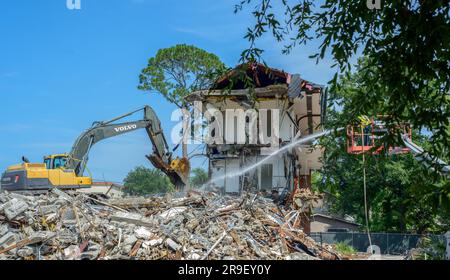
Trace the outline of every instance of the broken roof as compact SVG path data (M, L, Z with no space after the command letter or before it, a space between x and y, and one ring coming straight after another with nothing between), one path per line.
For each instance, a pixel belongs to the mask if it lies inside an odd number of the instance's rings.
M245 63L237 66L215 82L211 89L215 90L220 89L230 89L235 90L240 89L244 89L248 88L248 85L254 85L255 88L268 87L266 86L277 84L289 84L291 75L287 73L282 70L271 68L263 64L257 63ZM246 85L246 81L250 83Z
M287 95L291 98L298 97L308 92L315 93L321 93L323 86L310 82L301 78L299 74L291 74L284 71L269 67L267 65L259 63L246 63L239 65L217 80L211 88L207 90L196 91L187 96L188 101L198 100L206 96L244 96L248 95L248 88L254 88L253 94L258 97L270 97L283 95Z
M313 220L313 222L315 217L321 217L326 219L339 221L345 223L352 225L359 226L361 226L361 224L349 220L341 217L339 217L332 215L328 215L320 213L316 213L312 215Z

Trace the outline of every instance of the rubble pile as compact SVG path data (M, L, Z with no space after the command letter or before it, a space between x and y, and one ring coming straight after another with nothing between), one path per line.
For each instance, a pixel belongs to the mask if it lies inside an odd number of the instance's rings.
M280 208L269 199L253 194L247 194L240 197L221 196L214 193L200 193L190 192L182 198L162 197L135 197L116 199L106 199L70 191L66 192L56 189L47 193L39 196L31 196L14 193L0 193L0 259L196 259L340 259L339 254L334 251L331 246L321 246L296 227L301 216L298 210Z

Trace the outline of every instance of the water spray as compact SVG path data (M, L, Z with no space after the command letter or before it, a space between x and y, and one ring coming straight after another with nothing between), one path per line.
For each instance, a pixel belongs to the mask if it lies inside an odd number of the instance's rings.
M242 175L254 169L263 164L272 158L278 155L286 152L290 149L295 147L299 145L316 139L329 134L335 131L339 131L345 128L339 128L335 130L331 129L309 135L303 138L298 139L287 145L271 153L259 161L247 167L236 172L230 173L219 177L209 181L204 184L202 188L208 185L224 179L226 178L230 178Z

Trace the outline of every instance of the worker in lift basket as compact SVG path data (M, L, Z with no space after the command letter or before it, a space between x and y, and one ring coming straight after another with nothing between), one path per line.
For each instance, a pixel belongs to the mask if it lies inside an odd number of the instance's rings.
M370 146L371 144L370 135L371 129L371 125L368 125L363 128L364 137L364 141L363 145L366 146Z

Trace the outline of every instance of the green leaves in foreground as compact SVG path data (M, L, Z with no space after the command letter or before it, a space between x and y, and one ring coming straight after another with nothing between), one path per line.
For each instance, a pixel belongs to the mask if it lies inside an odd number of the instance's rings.
M365 56L369 62L359 68L364 71L359 80L359 86L353 89L356 94L346 97L352 105L351 109L355 116L368 114L369 109L378 108L377 114L389 115L388 125L394 125L405 121L409 122L418 130L426 129L432 133L429 140L431 144L428 150L433 156L448 157L450 143L450 2L446 0L420 1L411 0L399 1L382 1L382 6L379 10L367 8L366 1L344 0L332 0L316 1L310 0L292 1L282 0L281 3L269 0L241 0L235 8L235 13L250 4L256 23L248 28L245 37L250 43L250 47L241 54L244 61L260 59L264 51L256 47L257 39L263 37L265 33L272 34L275 40L284 45L283 53L289 54L292 49L316 39L320 44L318 51L310 55L318 62L330 55L335 67L335 76L330 82L332 94L341 87L345 81L339 77L349 77L352 73L351 63L355 56Z

